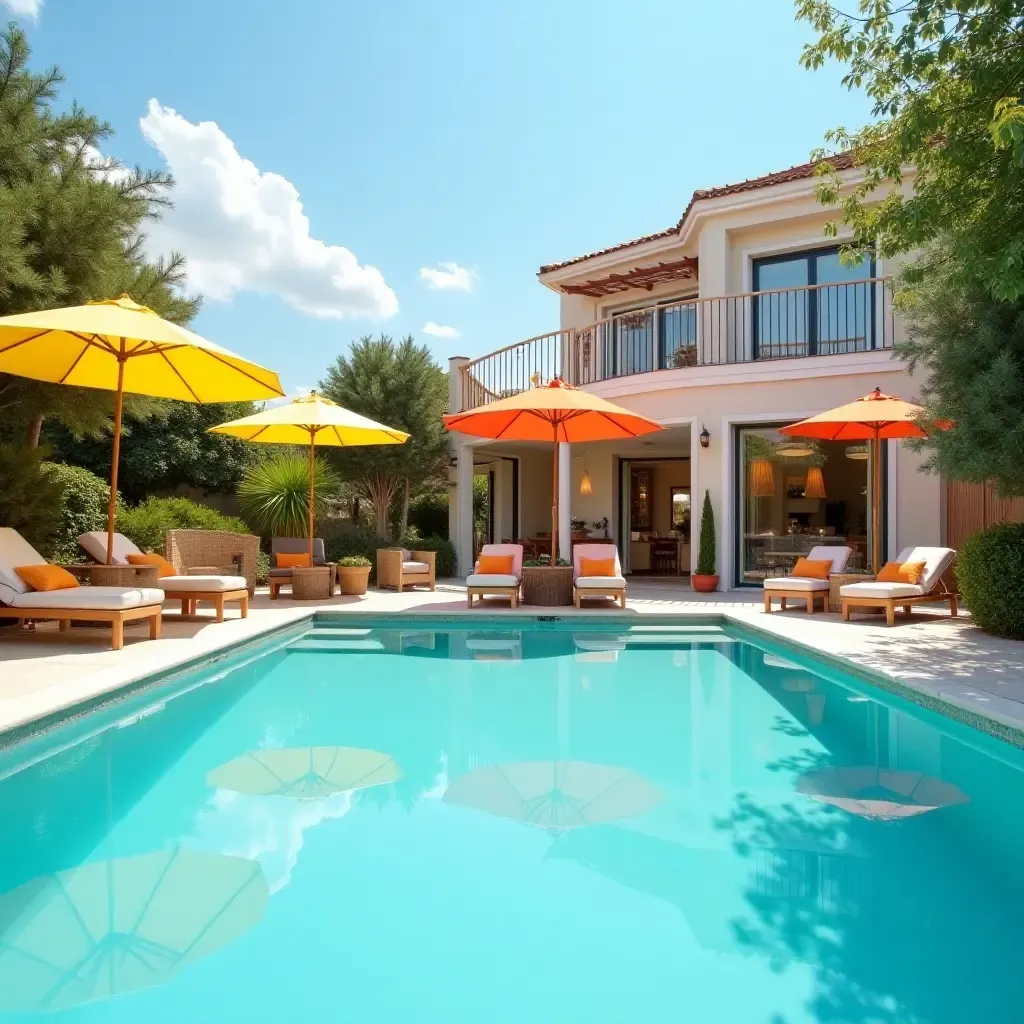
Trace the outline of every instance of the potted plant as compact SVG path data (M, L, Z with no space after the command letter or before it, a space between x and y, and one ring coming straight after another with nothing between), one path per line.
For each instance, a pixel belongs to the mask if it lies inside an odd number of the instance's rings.
M604 539L608 539L609 535L608 533L609 521L608 517L604 517L600 520L592 522L593 530L602 531Z
M709 490L706 489L702 510L697 568L690 580L694 590L704 593L716 591L720 579L716 573L716 535L713 510Z
M345 595L361 596L366 594L372 562L364 556L353 555L342 558L338 563L337 569L340 592Z
M559 557L553 564L550 554L544 554L535 559L530 559L523 562L523 603L527 605L552 606L567 606L572 604L573 569L569 562Z
M586 521L581 518L573 517L571 520L571 536L573 540L585 540L589 535Z

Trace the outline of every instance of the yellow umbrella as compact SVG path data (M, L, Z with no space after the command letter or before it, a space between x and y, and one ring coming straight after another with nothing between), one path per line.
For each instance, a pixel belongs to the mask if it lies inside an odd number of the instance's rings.
M271 749L247 753L211 771L206 780L211 787L259 796L284 796L296 799L321 799L335 794L396 782L402 775L391 755L367 749L332 746L314 747Z
M252 442L294 445L307 444L309 448L310 477L308 523L310 565L313 558L313 531L315 449L317 444L340 447L393 444L402 444L409 438L409 434L373 421L319 396L314 390L307 396L298 398L287 404L265 410L256 414L209 428L210 432L227 434Z
M73 307L0 317L0 371L41 381L115 391L114 432L108 522L107 562L112 553L123 398L124 393L202 403L272 399L283 394L277 374L246 360L167 320L123 294L119 299L104 300Z
M165 983L186 966L231 943L263 918L270 892L259 863L244 858L179 848L93 863L32 880L0 896L0 1006L8 1010L58 1010Z

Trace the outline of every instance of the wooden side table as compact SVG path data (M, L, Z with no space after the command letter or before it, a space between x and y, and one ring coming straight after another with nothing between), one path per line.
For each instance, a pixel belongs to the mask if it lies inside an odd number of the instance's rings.
M522 571L523 603L527 605L550 606L568 606L572 604L573 567L569 566L524 566Z
M864 573L841 573L831 575L829 579L830 583L828 599L828 610L834 612L840 612L840 588L848 584L875 581L875 575Z
M93 586L136 587L158 587L159 569L156 565L126 565L90 563L77 563L65 567L73 574Z

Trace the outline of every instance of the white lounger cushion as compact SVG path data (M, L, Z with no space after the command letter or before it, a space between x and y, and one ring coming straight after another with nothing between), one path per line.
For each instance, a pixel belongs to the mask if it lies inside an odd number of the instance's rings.
M221 592L243 590L247 588L247 582L244 577L236 576L204 575L194 575L192 576L174 576L164 577L158 580L158 586L168 594L173 594L191 592Z
M474 574L467 578L467 587L482 588L492 587L497 588L513 588L518 586L520 580L514 575L492 574Z
M840 596L848 598L864 597L869 598L892 598L922 596L928 592L923 587L916 585L897 583L865 582L845 585L840 588Z
M819 545L812 548L806 557L810 560L827 560L832 562L831 574L837 574L843 572L852 553L852 549L848 546L830 545Z
M29 592L30 588L15 571L15 567L45 564L46 560L13 528L3 527L0 531L0 602L11 604L16 595Z
M591 576L580 576L575 581L575 586L579 589L626 589L626 581L624 577L620 576L605 577Z
M895 560L902 564L908 562L925 562L925 568L919 583L925 593L931 591L938 583L942 575L953 561L956 555L956 551L950 548L936 547L907 547L902 550Z
M91 531L78 536L78 542L80 547L92 558L98 562L106 563L107 535L105 531ZM128 565L127 554L142 554L139 548L130 540L120 533L114 533L111 564Z
M512 575L517 579L521 578L524 550L522 544L486 544L481 548L480 555L512 556ZM481 575L476 571L480 565L478 560L474 567L474 575Z
M402 568L403 574L414 574L429 573L430 567L428 563L416 561L404 561Z
M150 605L163 605L164 591L152 588L94 587L89 586L48 591L33 591L17 595L10 603L13 608L40 609L123 610Z
M807 591L827 591L830 585L829 581L825 580L797 577L773 577L763 580L763 589L768 590Z

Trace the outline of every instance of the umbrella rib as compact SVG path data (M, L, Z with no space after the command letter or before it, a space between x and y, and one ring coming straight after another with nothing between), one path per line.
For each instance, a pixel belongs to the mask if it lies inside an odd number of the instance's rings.
M84 343L81 351L74 360L64 375L60 379L58 383L64 385L71 374L77 366L91 346L87 343Z
M500 440L503 436L518 420L527 410L518 410L515 415L494 437L495 440Z
M218 354L207 349L197 349L197 350L228 367L232 369L256 383L268 388L268 390L274 391L279 396L284 397L285 393L278 388L273 387L265 382L260 380L253 374L232 363Z
M271 425L267 424L260 427L254 434L249 437L244 439L250 442L257 440L261 434L268 430Z
M199 397L180 372L168 358L163 350L157 348L156 352L167 364L179 379L184 386L189 392L197 403L202 403Z
M86 335L75 331L66 331L68 335L76 338L88 344L101 349L109 354L118 354L118 349L103 336L94 334L90 335Z
M181 848L177 846L165 864L163 869L153 885L150 893L140 910L130 931L134 933L139 927L155 897L157 892L177 859Z
M23 345L39 339L52 332L48 329L44 329L37 334L25 338L4 347L0 352L5 353Z
M241 886L228 900L222 907L207 923L195 938L180 954L179 961L184 960L195 946L204 938L206 934L241 895L254 881L258 875L262 879L262 870L260 865L256 862L252 873Z
M345 447L347 446L340 433L336 424L332 428L340 446Z

